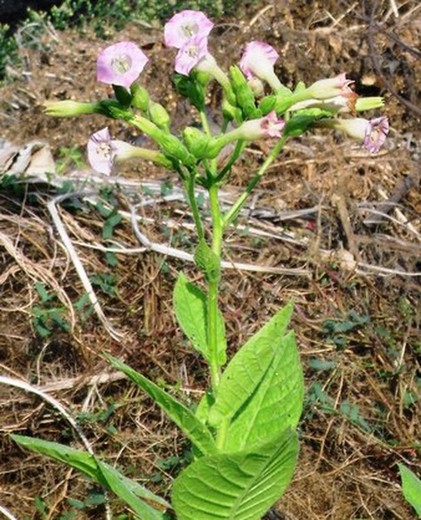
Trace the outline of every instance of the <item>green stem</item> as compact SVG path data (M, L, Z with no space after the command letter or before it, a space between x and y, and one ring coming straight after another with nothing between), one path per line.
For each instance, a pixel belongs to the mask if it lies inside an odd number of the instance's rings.
M229 211L228 211L223 219L223 230L236 219L241 210L251 193L262 177L270 165L275 159L283 148L287 140L287 136L283 136L278 142L272 150L269 155L256 174L248 184L244 192L237 200Z
M219 173L215 180L219 181L222 180L226 174L230 171L232 167L237 160L241 154L245 146L246 142L243 140L238 140L234 150L229 160L225 166Z
M195 174L191 172L184 181L186 191L191 209L192 210L193 218L196 228L199 241L204 239L204 234L203 225L200 216L200 212L197 204L197 200L195 194Z
M218 333L217 329L218 311L218 294L220 277L218 276L209 280L207 308L208 312L208 336L210 359L210 368L213 393L216 394L220 378L220 366L218 358ZM212 243L211 247L213 252L220 262L221 256L223 228L218 196L218 187L217 183L213 183L209 188L209 196L212 219Z
M208 119L206 114L204 110L200 110L200 115L202 127L207 136L212 137L212 134ZM216 159L211 159L208 164L208 168L211 174L211 178L216 176L217 168L217 163Z

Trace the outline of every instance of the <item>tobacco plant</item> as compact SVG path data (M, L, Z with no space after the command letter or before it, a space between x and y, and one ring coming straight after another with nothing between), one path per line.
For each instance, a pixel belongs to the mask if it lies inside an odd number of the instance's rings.
M46 102L46 112L53 116L69 117L95 113L124 122L150 137L158 149L141 148L113 138L106 126L92 135L87 146L88 158L94 170L105 175L111 174L122 160L137 158L150 161L178 174L190 206L197 234L197 244L194 255L196 265L203 275L204 291L181 272L173 290L174 312L180 327L209 369L209 384L195 410L178 400L155 383L109 354L103 354L113 367L123 372L155 401L179 427L193 445L194 460L177 477L172 486L171 503L151 493L133 479L129 479L91 453L50 442L14 435L18 443L76 468L124 500L136 517L145 520L176 518L180 520L205 520L218 519L259 520L282 495L292 479L299 452L297 429L303 402L303 375L294 333L289 326L293 308L292 302L281 309L228 360L224 319L218 305L224 232L235 223L255 187L289 140L320 127L340 130L360 141L370 153L376 153L386 138L388 123L384 116L369 120L355 116L360 111L383 106L382 98L360 98L351 88L352 82L343 73L331 78L320 79L309 85L300 82L291 89L281 83L273 68L279 56L274 48L262 41L252 41L245 46L239 65L232 65L227 72L221 69L207 47L213 24L202 12L186 10L176 14L164 26L164 44L176 49L174 84L178 93L189 100L196 109L201 122L201 128L187 126L179 136L173 132L171 118L166 109L154 100L138 78L149 60L135 42L118 42L100 52L97 62L97 80L113 87L115 97L97 102ZM264 138L273 146L259 169L251 175L247 186L228 210L221 209L218 190L229 180L231 171L249 143ZM220 118L223 124L217 134L212 133L206 103L208 88L215 81L221 90ZM197 185L207 189L211 220L210 229L206 226L194 192Z

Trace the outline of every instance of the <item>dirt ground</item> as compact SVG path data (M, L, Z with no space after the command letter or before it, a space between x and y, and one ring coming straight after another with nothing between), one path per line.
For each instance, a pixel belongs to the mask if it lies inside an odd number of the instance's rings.
M255 198L226 238L224 259L248 265L223 271L222 304L232 354L274 312L293 297L295 304L294 324L305 371L307 393L300 430L301 454L294 481L277 507L280 519L296 520L393 519L408 520L416 517L402 498L397 463L402 462L415 471L419 468L420 422L420 263L421 55L421 7L418 2L280 2L275 0L241 4L236 17L219 20L211 38L211 49L223 69L239 60L242 44L253 39L265 40L279 50L278 75L289 86L347 72L361 95L384 95L391 129L385 148L374 157L343 137L320 131L291 142L261 182ZM85 145L90 134L108 124L114 137L139 143L143 138L119 123L106 121L100 116L67 120L45 117L41 105L46 100L94 100L110 96L108 87L95 83L95 58L103 43L92 34L70 30L59 34L46 25L34 48L21 48L23 66L10 71L15 79L0 90L0 139L18 146L14 161L21 160L27 174L13 178L0 174L0 375L22 379L48 391L76 416L97 453L132 476L143 479L157 492L168 493L171 481L188 458L187 446L178 431L141 392L109 370L100 352L106 349L189 403L196 403L206 385L206 371L176 326L171 309L171 293L179 269L200 282L200 276L189 261L140 249L130 221L130 209L136 204L141 230L156 244L166 244L186 254L194 251L191 219L176 179L147 164L126 164L117 179L100 180L83 163ZM0 503L21 519L104 518L99 492L72 470L17 448L8 435L16 433L77 445L67 423L37 397L3 385L0 389ZM193 113L176 97L169 76L175 52L164 47L159 29L134 23L116 35L110 32L110 40L131 39L139 43L151 60L141 79L155 99L170 108L176 128L192 123ZM224 189L226 205L260 163L269 143L250 146ZM92 312L79 274L58 232L57 220L63 224L95 291L104 315ZM50 162L48 142L60 174L42 178L36 165ZM209 100L215 108L220 95L216 87ZM77 193L66 197L70 182ZM24 146L33 141L43 141L34 148Z

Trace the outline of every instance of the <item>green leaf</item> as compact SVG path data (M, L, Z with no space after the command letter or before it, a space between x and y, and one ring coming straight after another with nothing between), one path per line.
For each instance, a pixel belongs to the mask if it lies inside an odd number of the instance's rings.
M416 511L418 516L421 517L421 481L409 468L402 464L398 464L401 477L402 481L402 485L403 493L405 498L408 502Z
M175 286L173 299L176 318L181 328L192 343L194 348L201 353L206 360L210 363L210 355L208 347L207 318L207 314L206 295L197 287L188 281L184 275L180 273ZM226 361L226 342L224 321L222 315L218 312L218 360L221 367Z
M204 454L211 454L216 452L216 446L212 435L208 429L194 414L194 413L181 403L154 383L118 359L104 352L104 355L114 368L120 370L125 374L143 390L159 405L200 451Z
M165 500L157 496L136 482L124 476L111 466L97 459L87 452L79 450L57 443L19 435L11 435L12 439L22 446L34 452L49 456L55 460L62 462L80 471L113 492L122 499L138 514L142 515L141 518L145 520L164 520L163 512L146 503L143 499L156 504L165 508L171 507Z
M273 317L251 338L245 344L232 359L222 375L218 389L215 403L209 413L209 424L216 427L224 420L232 418L253 393L267 372L278 350L279 340L283 335L291 317L293 307L291 303L282 309Z
M230 451L243 451L246 447L268 441L278 436L289 427L295 428L298 423L302 411L304 391L303 375L293 331L291 332L275 341L278 347L275 357L256 390L242 408L228 430L223 450Z
M173 485L172 501L178 520L225 520L259 520L273 503L282 495L292 478L298 453L298 442L296 433L289 430L285 432L273 442L264 445L253 451L202 457L181 472Z

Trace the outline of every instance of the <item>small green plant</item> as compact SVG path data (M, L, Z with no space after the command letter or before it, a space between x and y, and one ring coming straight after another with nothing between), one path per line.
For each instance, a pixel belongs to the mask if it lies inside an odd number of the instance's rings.
M34 305L31 310L34 327L38 335L44 338L49 336L58 329L67 332L70 330L70 326L65 316L66 314L66 310L64 306L60 304L56 295L47 291L45 285L39 282L35 282L35 289L40 299L40 305Z
M84 154L80 148L76 147L61 147L59 150L59 158L56 162L56 173L59 174L63 173L70 168L83 168L85 164L84 158Z
M358 314L355 310L351 310L345 319L334 320L330 319L326 320L323 324L323 329L325 334L331 342L335 344L339 348L343 348L347 345L348 341L346 334L347 333L362 327L370 322L370 316Z

